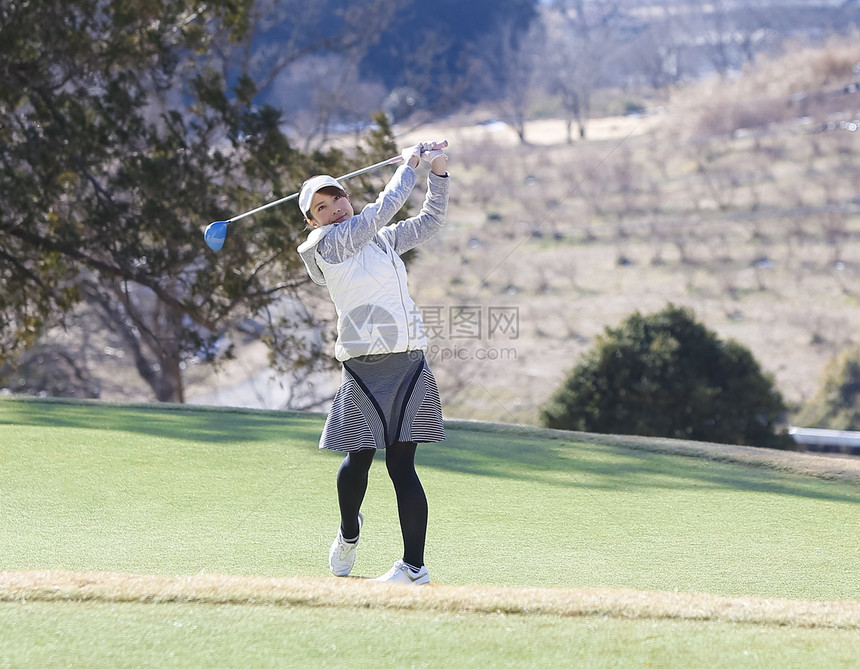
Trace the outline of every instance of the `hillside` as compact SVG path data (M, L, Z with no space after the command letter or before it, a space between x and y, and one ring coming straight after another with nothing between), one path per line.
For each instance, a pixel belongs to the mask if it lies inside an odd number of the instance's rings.
M857 43L835 42L825 49L791 48L780 58L762 61L734 80L708 80L653 102L645 115L593 119L586 140L567 145L563 120L542 118L526 125L527 146L519 143L513 130L484 113L461 116L402 134L403 141L446 136L451 142L452 197L447 230L420 250L410 269L410 287L421 308L431 340L428 358L440 384L447 416L536 425L539 407L606 326L616 325L634 310L657 311L669 302L690 307L706 326L749 347L787 400L796 406L813 395L826 362L847 346L860 342L860 203L856 187L860 170L860 96L855 72L860 56ZM240 392L229 392L234 383L265 362L258 348L256 366L240 362L216 379L206 378L188 394L216 402L254 403L251 392L269 395L260 401L277 402L264 373ZM337 372L323 381L336 388Z
M587 140L566 144L563 120L540 117L526 125L526 146L488 110L460 115L426 127L397 129L403 143L418 138L447 136L451 143L452 197L447 230L419 252L411 267L410 289L421 306L432 344L427 356L439 381L447 417L536 424L539 407L598 334L638 309L649 313L671 303L688 306L710 328L749 347L789 402L800 403L814 394L822 368L831 357L860 338L860 293L858 171L860 100L856 82L860 51L855 39L819 49L791 47L782 58L763 60L735 79L704 81L655 100L621 96L647 106L645 115L596 118L589 123ZM201 364L186 369L187 397L193 402L277 408L307 406L312 394L329 395L338 384L338 371L312 378L293 393L288 379L271 379L264 346L251 335L236 333L237 357L215 372ZM52 340L86 344L103 399L133 401L152 399L125 353L85 322L71 316ZM320 311L331 310L324 293L318 294Z
M527 128L528 147L516 144L514 133L499 123L441 126L430 131L450 137L455 181L449 228L442 237L422 250L411 271L411 285L418 302L438 318L435 366L450 415L533 424L538 407L606 325L615 325L633 311L654 312L669 302L690 307L708 327L749 347L789 402L799 403L813 394L824 364L843 348L860 340L860 202L856 188L860 171L860 94L856 84L860 47L848 44L821 51L798 49L779 59L763 62L734 81L709 81L676 93L645 116L594 120L588 141L566 145L561 121L536 121ZM462 306L483 322L480 338L472 339L469 323L459 327L452 309ZM518 318L518 332L505 331L505 315Z

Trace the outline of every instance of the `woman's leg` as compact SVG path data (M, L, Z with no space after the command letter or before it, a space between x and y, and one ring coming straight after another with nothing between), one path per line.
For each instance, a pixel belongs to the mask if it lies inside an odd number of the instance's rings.
M376 449L365 449L348 453L344 459L338 471L337 478L337 488L341 519L341 534L347 542L357 540L359 533L358 514L366 492L368 481L368 474Z
M417 446L416 442L400 442L386 448L386 466L395 489L404 548L403 561L416 568L424 565L424 550L428 517L428 506L423 488L414 467L414 458Z

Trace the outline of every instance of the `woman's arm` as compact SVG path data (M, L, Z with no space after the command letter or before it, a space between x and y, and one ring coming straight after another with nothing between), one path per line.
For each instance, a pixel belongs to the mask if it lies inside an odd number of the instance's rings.
M446 172L443 177L434 170L428 176L428 188L422 208L418 215L401 221L394 225L384 228L380 232L394 249L397 254L401 255L409 250L433 237L445 225L448 204L450 179Z
M332 230L325 235L318 245L318 251L325 262L333 264L340 263L351 257L371 241L378 231L389 222L405 203L413 189L416 182L416 174L413 168L407 164L399 167L375 202L364 207L361 213L339 224L334 225Z

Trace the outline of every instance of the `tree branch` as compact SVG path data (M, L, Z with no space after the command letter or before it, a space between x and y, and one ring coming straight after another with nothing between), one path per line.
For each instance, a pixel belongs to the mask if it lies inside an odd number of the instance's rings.
M119 278L137 283L151 290L168 306L188 316L196 323L206 328L214 331L217 327L215 323L205 318L191 306L177 299L150 277L140 272L131 271L127 268L97 259L83 252L70 244L62 243L26 231L19 226L13 227L6 225L0 224L0 229L35 247L56 252L80 262L91 269Z

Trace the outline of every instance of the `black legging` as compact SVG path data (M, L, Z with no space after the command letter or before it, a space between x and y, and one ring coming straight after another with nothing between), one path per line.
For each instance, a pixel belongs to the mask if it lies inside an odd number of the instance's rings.
M414 459L417 446L416 442L399 442L385 449L387 470L395 489L397 503L404 548L403 561L418 568L424 564L424 551L428 514L427 500L422 486L414 467ZM358 515L367 487L369 470L375 454L374 448L347 453L339 469L337 477L337 487L341 518L341 533L347 539L359 536Z

